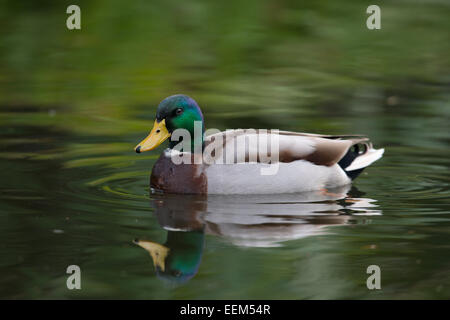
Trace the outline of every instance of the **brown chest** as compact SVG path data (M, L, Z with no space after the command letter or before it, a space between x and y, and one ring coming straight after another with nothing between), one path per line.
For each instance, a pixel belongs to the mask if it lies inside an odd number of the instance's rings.
M166 193L193 194L207 194L207 179L203 169L204 169L202 165L192 164L176 164L172 162L171 158L164 155L163 152L154 166L150 178L150 183L151 187L162 191Z

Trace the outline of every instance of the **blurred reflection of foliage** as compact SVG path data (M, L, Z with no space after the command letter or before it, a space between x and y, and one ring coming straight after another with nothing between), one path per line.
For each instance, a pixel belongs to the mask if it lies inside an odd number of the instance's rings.
M300 3L296 1L228 1L221 4L209 1L194 1L190 3L175 1L138 1L131 5L122 1L80 1L82 12L82 29L79 33L65 29L65 2L56 5L51 1L35 3L30 2L2 1L0 18L2 22L0 49L0 59L3 103L32 100L44 103L71 104L90 109L94 107L100 113L109 113L110 105L125 105L116 111L127 114L127 106L159 99L174 92L194 92L206 101L230 102L220 96L229 91L241 104L252 103L276 104L288 107L298 98L318 94L323 87L337 87L383 80L386 87L408 78L426 81L438 81L449 69L448 4L436 2L431 4L414 1L382 4L382 31L370 31L365 27L366 5L355 1Z
M0 1L0 109L3 115L0 124L48 126L83 136L110 136L124 143L136 139L149 129L155 107L161 99L171 94L181 92L194 96L203 108L208 127L227 128L246 127L277 128L332 133L359 131L380 139L385 135L398 136L400 141L419 131L410 130L411 124L421 130L422 123L403 122L395 116L407 111L418 116L444 114L443 101L448 101L449 41L448 5L440 2L426 3L406 1L382 4L382 30L370 32L365 26L366 4L354 1L301 3L297 1L228 1L224 4L208 1L181 3L177 1L138 1L131 4L120 1L79 1L82 12L82 31L68 31L65 26L67 3ZM359 114L361 119L351 122L346 118ZM393 131L406 126L408 130L393 133ZM420 103L420 99L428 100L426 105ZM387 115L390 122L380 116Z

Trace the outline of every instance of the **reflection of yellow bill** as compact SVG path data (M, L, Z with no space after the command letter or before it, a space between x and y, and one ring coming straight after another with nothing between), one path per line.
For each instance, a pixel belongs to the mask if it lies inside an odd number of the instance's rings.
M142 240L137 240L137 239L133 242L135 243L143 248L150 253L151 256L155 267L159 267L164 273L165 269L165 260L170 250L170 249L160 244L154 242Z
M165 120L164 118L160 123L155 119L154 125L149 135L135 147L135 151L138 153L155 149L157 147L167 139L171 136L166 127Z

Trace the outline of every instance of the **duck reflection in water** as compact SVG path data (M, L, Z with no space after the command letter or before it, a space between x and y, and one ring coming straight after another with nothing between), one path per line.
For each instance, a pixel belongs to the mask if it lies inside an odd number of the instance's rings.
M281 246L283 242L326 233L330 231L330 226L350 224L350 220L357 222L352 216L361 215L380 215L381 213L372 199L362 198L362 194L355 187L346 186L338 188L297 194L214 196L152 194L152 203L160 226L167 231L167 240L163 245L151 241L136 239L134 242L149 252L158 276L177 283L185 282L192 278L197 272L201 261L205 238L205 233L221 237L237 246L256 247L274 247Z

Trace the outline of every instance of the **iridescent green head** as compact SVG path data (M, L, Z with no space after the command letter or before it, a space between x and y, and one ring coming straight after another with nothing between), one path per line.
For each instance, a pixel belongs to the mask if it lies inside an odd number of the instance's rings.
M202 112L195 100L186 95L178 94L169 97L163 100L158 106L154 126L149 135L149 136L136 146L135 150L138 153L154 149L171 136L176 129L185 129L190 133L192 146L194 142L196 138L199 143L203 144L204 122ZM196 124L201 126L201 134L196 133L194 128ZM171 141L169 147L172 148L180 141Z

